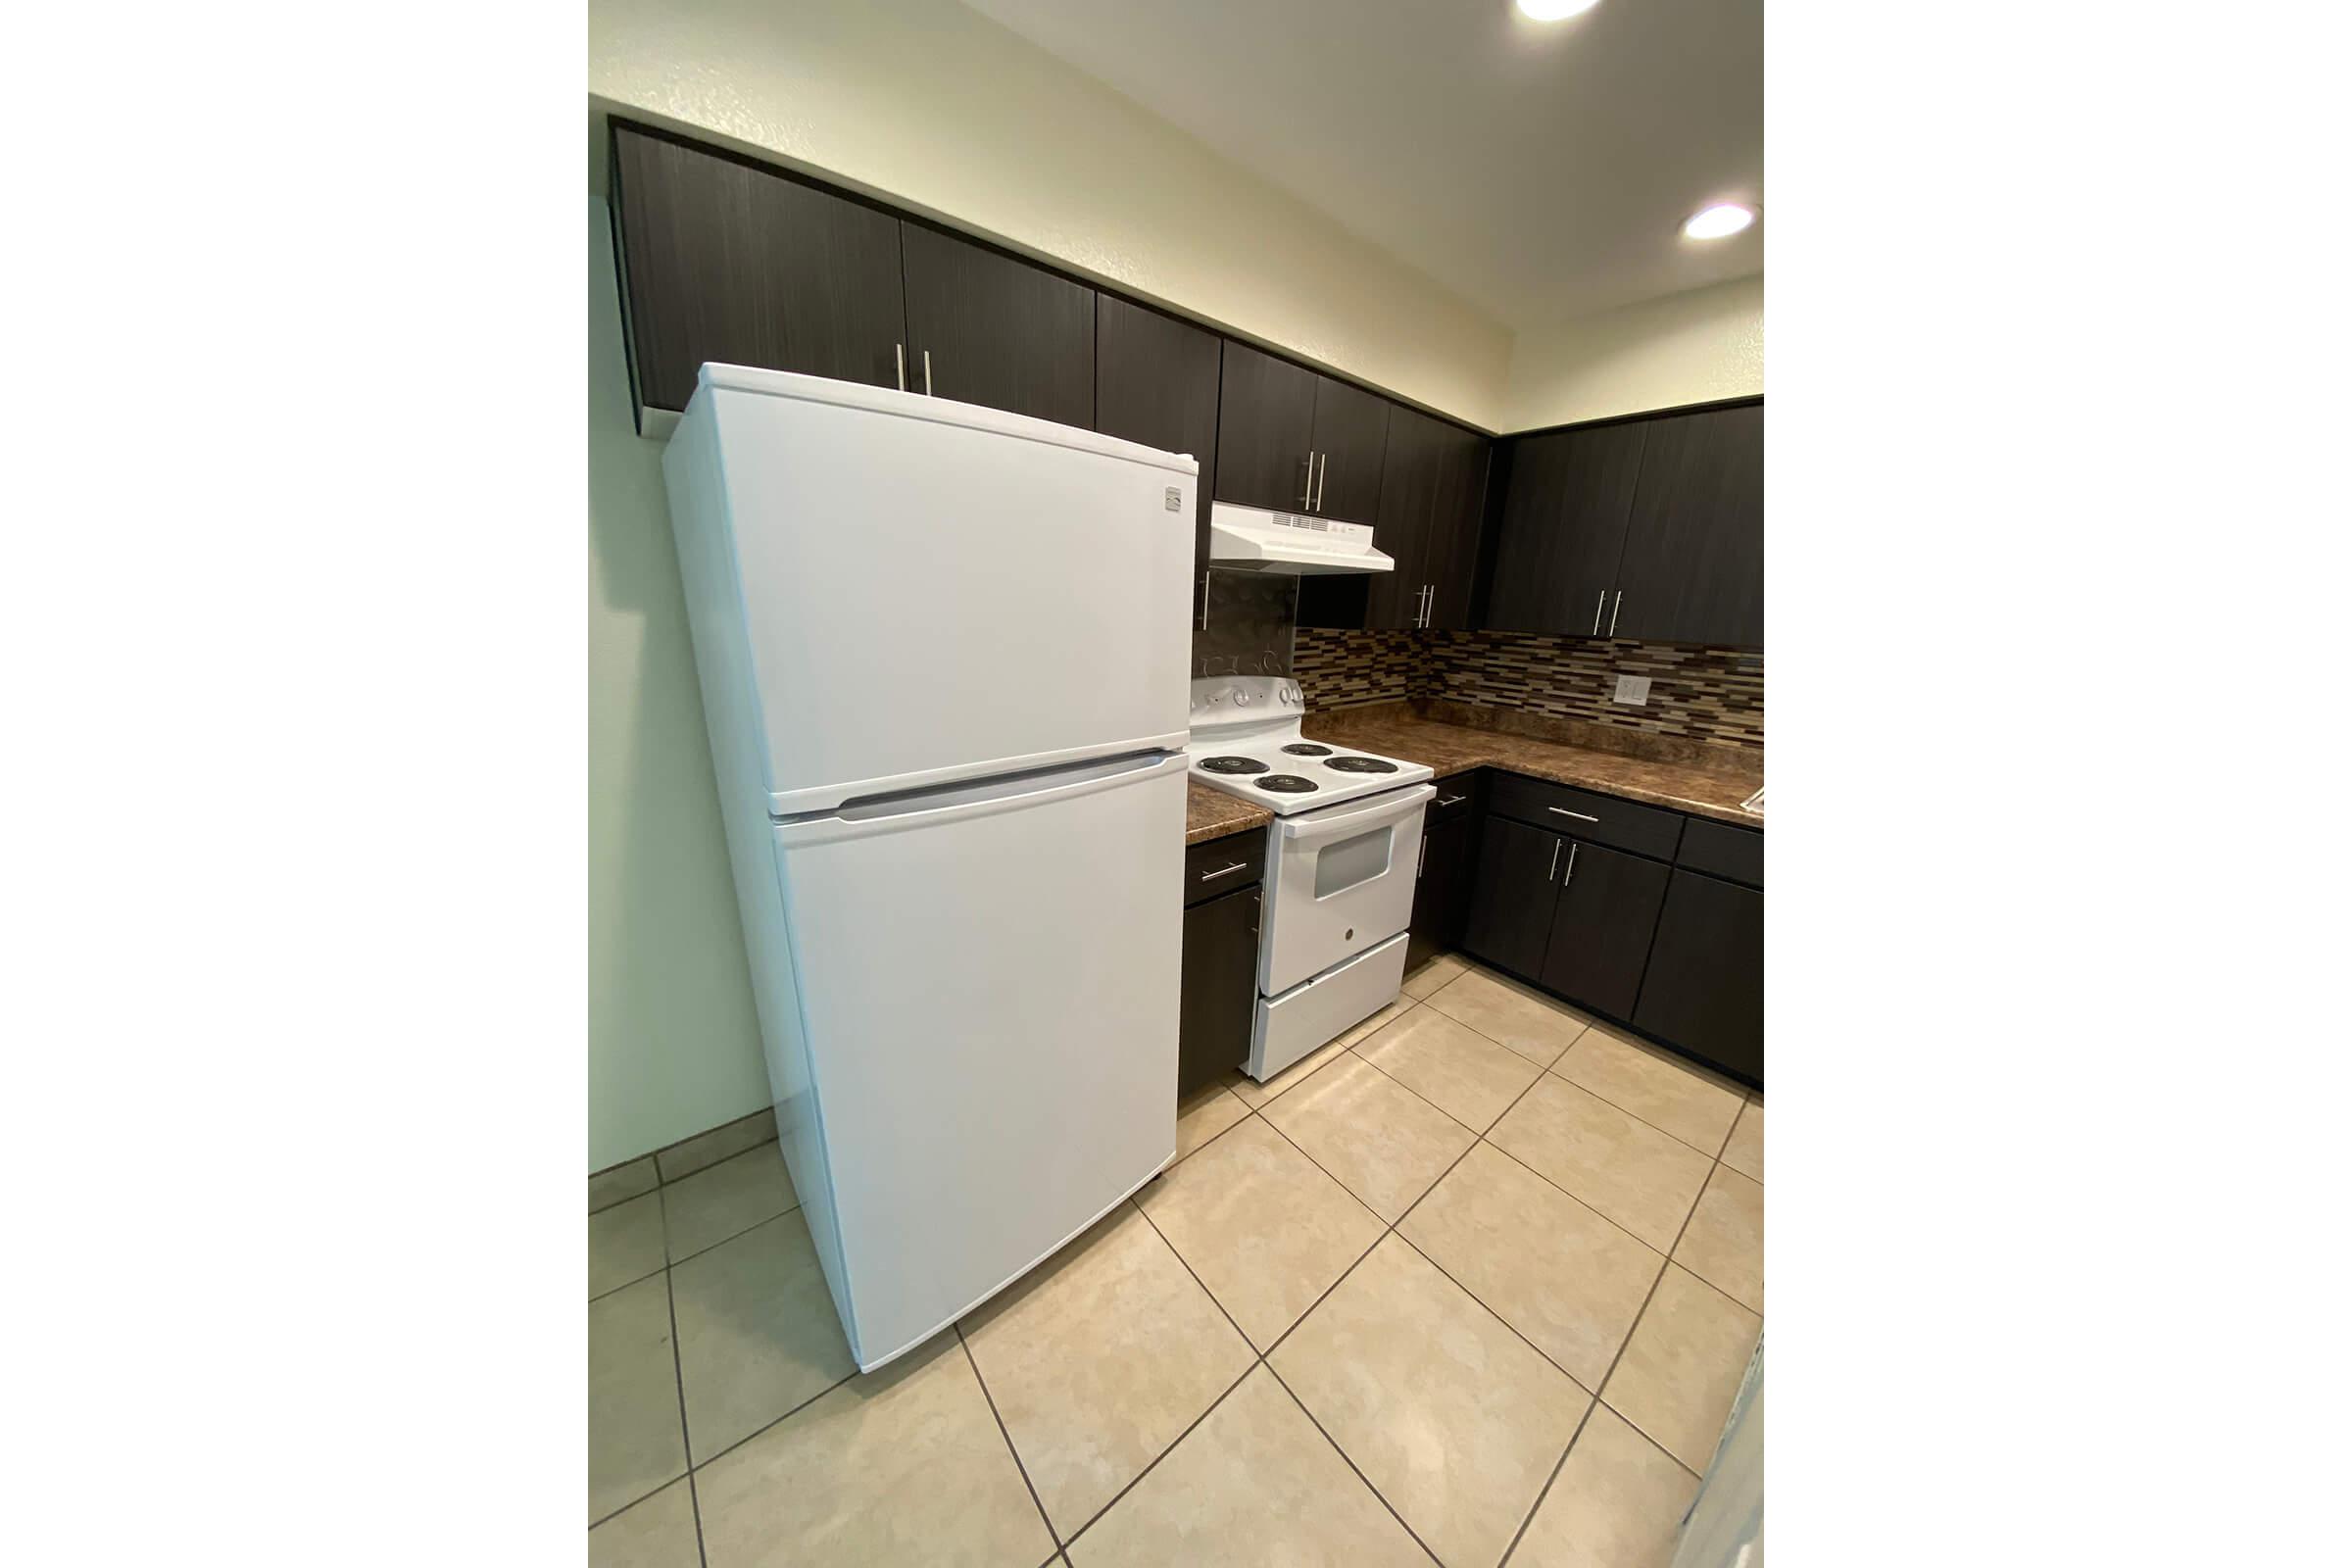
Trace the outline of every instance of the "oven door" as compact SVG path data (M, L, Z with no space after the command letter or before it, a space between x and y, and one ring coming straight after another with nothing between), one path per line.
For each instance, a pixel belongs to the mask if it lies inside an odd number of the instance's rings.
M1260 983L1263 994L1273 998L1406 929L1411 915L1424 808L1437 792L1422 783L1320 810L1277 818L1273 828L1273 864L1267 868L1266 939L1261 948Z

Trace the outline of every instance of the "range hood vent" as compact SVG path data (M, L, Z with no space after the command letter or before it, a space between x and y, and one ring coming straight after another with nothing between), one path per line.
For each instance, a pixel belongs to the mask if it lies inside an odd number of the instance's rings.
M1373 547L1373 529L1366 525L1343 522L1321 516L1273 512L1217 502L1210 511L1209 564L1218 567L1294 574L1361 573L1394 571L1393 559Z

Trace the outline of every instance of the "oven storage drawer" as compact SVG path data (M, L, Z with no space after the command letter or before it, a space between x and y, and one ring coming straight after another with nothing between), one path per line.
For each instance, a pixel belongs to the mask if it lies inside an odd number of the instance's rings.
M1186 848L1184 906L1189 907L1205 900L1255 884L1260 879L1267 836L1264 828L1254 828Z
M1278 997L1258 999L1248 1072L1253 1079L1266 1081L1391 1002L1399 994L1407 944L1407 936L1403 932Z
M1672 860L1686 819L1678 812L1637 805L1608 796L1515 774L1496 773L1490 784L1489 811L1553 831L1660 859Z
M1280 817L1269 828L1264 939L1261 948L1260 993L1275 997L1407 928L1413 904L1425 808L1436 792L1429 784L1416 784L1320 810Z

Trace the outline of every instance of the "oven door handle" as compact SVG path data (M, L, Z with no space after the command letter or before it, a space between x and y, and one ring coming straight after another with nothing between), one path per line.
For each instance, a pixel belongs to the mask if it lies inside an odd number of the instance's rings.
M1303 845L1399 820L1419 812L1437 793L1433 785L1422 783L1375 797L1369 805L1339 814L1277 818L1277 825L1286 843Z

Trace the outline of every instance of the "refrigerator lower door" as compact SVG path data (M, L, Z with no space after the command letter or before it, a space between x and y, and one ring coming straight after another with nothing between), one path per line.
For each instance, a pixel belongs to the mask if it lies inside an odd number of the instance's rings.
M912 1348L1027 1271L1125 1198L1173 1157L1180 975L1185 759L1157 754L895 799L851 803L837 814L774 825L814 1104L845 1278L834 1291L859 1368L869 1370Z

